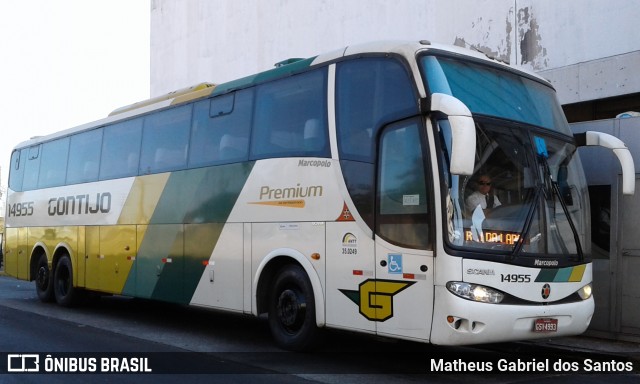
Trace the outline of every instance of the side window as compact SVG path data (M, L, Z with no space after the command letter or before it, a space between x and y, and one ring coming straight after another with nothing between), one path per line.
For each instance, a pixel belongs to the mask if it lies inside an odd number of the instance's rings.
M95 129L97 130L88 131L71 137L69 153L69 161L67 171L67 177L66 184L72 184L81 183L94 181L98 180L100 155L102 144L102 129Z
M378 185L377 233L388 241L406 247L421 249L433 249L429 237L430 232L429 203L430 197L428 193L424 153L420 131L421 119L412 119L391 126L383 132L380 141L378 171Z
M194 116L192 126L189 155L189 167L195 167L244 161L248 160L249 144L249 135L251 124L253 101L253 89L246 89L238 92L220 96L207 100L200 101L194 105Z
M38 179L40 167L40 159L41 161L40 153L42 145L37 145L21 150L27 152L27 153L23 185L23 190L31 190L37 188Z
M38 183L38 188L45 188L63 185L65 181L70 138L66 138L60 139L45 143L42 146L41 162Z
M10 170L9 179L9 188L15 191L22 191L23 185L24 172L27 158L28 158L28 149L24 149L20 150L17 150L12 153L11 158Z
M142 132L142 119L140 118L116 124L104 128L99 177L100 180L132 176L137 175L138 170L140 147Z
M326 95L326 68L317 70L279 80L261 85L257 87L251 146L251 159L274 157L303 156L330 157L328 142Z
M364 58L338 63L336 75L336 96L338 144L341 159L370 162L374 162L376 131L385 124L417 114L417 98L411 78L407 70L400 61L390 58Z
M370 57L341 62L337 64L336 79L336 114L338 146L345 183L360 215L372 229L374 228L375 206L375 145L377 138L377 130L385 124L417 114L417 98L411 77L402 63L392 58L384 57Z
M186 167L189 134L191 122L191 117L192 105L187 105L175 108L150 115L145 118L143 131L142 146L139 169L141 174L147 174L167 171L179 169Z

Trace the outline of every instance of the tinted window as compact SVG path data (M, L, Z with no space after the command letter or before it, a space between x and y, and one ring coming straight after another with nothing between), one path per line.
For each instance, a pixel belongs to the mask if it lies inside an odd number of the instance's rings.
M374 162L374 143L376 136L376 131L384 124L418 113L417 106L417 97L408 72L399 61L388 58L366 58L339 63L337 69L337 88L336 92L338 141L341 158L361 161Z
M248 160L249 138L253 100L253 90L249 89L226 95L216 97L210 100L200 101L194 105L194 116L191 136L189 162L189 166L194 167L243 161Z
M184 168L186 165L192 104L180 107L171 109L150 115L145 118L144 125L141 156L140 161L140 174L146 174L179 169Z
M216 117L230 114L233 112L235 101L235 93L231 93L213 98L214 99L209 100L209 117Z
M304 156L329 157L326 109L326 68L294 76L258 86L256 96L256 105L254 119L254 129L251 142L251 158L255 159L271 157Z
M611 185L602 185L598 186L588 186L591 214L591 237L593 244L599 251L593 253L593 258L600 258L609 259L611 247L610 241L611 229Z
M44 188L63 185L65 183L69 144L69 138L64 138L45 143L42 146L41 162L38 183L38 188Z
M120 123L104 128L99 178L102 180L120 177L124 177L136 175L138 171L139 156L142 131L142 119L136 119Z
M27 159L28 149L24 149L12 152L10 167L9 184L9 188L15 191L21 191L23 182L25 165Z
M25 167L25 171L23 183L23 190L29 190L37 188L38 178L40 166L40 155L41 145L37 145L21 151L25 151L28 153Z
M341 160L340 162L343 176L350 196L356 207L358 212L363 219L372 230L374 229L375 203L375 164L357 161Z
M397 124L384 131L380 143L379 167L378 214L377 226L379 235L391 242L403 246L422 249L430 248L429 238L428 197L427 190L426 175L420 131L421 119L414 119L409 121Z
M69 160L67 172L67 184L73 184L93 181L98 180L100 155L102 144L102 129L98 129L79 134L71 137L69 155Z

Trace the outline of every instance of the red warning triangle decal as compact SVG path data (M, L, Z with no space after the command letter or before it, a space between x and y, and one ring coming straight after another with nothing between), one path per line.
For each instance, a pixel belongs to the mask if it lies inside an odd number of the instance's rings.
M346 203L346 201L343 206L343 209L340 215L336 220L336 221L340 222L351 221L355 221Z

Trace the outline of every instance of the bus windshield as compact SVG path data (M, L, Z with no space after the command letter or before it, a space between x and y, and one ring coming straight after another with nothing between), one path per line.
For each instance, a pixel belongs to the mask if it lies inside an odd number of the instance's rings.
M473 176L460 176L449 174L447 165L451 151L451 132L448 120L444 119L436 121L442 144L442 168L444 173L448 243L456 248L477 252L483 249L485 256L492 253L508 254L512 257L535 256L541 264L540 257L554 258L553 263L566 263L570 254L572 260L582 260L587 251L586 246L588 209L586 184L575 145L564 135L570 132L552 89L528 78L520 77L513 73L460 61L442 63L440 58L425 56L422 61L429 91L451 94L464 102L472 111L476 125L476 157Z
M492 116L524 123L549 129L568 135L573 135L557 100L555 92L552 88L532 79L515 74L497 67L482 65L469 61L457 60L434 56L423 56L420 60L430 93L442 93L454 96L463 102L474 115L481 115Z

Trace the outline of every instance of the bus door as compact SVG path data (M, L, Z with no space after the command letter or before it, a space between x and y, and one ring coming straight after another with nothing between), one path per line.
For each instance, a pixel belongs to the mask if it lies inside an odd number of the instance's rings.
M390 335L425 340L429 340L433 307L433 240L430 185L427 181L427 163L423 125L420 117L395 123L387 127L380 136L378 159L375 256L375 285L370 283L368 296L370 303L367 315L376 322L376 333L383 335Z

